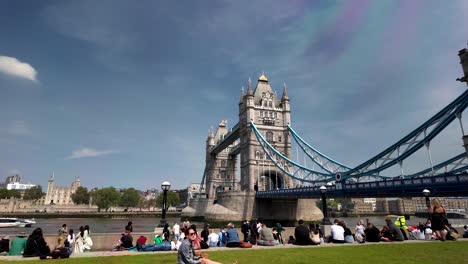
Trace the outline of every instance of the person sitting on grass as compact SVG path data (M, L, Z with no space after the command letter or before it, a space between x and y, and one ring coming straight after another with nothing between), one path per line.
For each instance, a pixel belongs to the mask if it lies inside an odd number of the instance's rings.
M297 245L310 245L310 235L309 237L310 230L304 225L304 221L301 219L297 221L299 225L295 228L295 232L294 235L295 239L294 244Z
M39 256L42 259L46 259L48 255L49 256L51 252L49 247L46 242L43 236L43 233L41 228L36 228L31 234L28 238L26 244L23 255L23 257L35 257Z
M186 229L185 234L187 238L183 241L178 250L178 258L177 263L180 264L218 264L219 262L212 261L207 258L195 255L195 249L194 251L193 243L195 240L197 235L195 231L192 227L190 227Z
M382 241L387 242L397 241L401 241L405 240L403 235L401 229L396 226L390 218L386 218L388 219L385 219L387 225L385 229L386 230L385 232L383 227L382 232L383 230L384 234L381 238Z
M275 244L275 240L273 234L272 229L267 227L265 223L262 223L262 228L260 232L260 236L258 241L257 239L257 245L266 246L274 246Z
M368 222L367 225L366 229L365 230L364 229L366 242L380 242L380 230L372 223Z
M18 256L22 254L24 250L26 245L26 241L25 236L26 238L26 233L20 233L17 237L12 240L11 245L10 252L9 250L8 256Z
M339 224L340 222L337 218L336 220L335 218L334 223L331 227L330 225L330 230L331 234L329 240L330 243L338 243L340 244L345 243L344 235L345 231L343 227Z
M240 245L240 241L237 230L234 228L234 224L230 223L228 225L227 236L228 234L228 240L226 246L227 247L239 247Z

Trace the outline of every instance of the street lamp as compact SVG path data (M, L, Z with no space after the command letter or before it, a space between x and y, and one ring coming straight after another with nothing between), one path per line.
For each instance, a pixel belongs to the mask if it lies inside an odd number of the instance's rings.
M160 227L164 227L164 226L166 223L166 212L168 208L167 203L167 193L171 186L171 185L168 181L164 181L161 185L161 189L163 190L163 199L162 214L162 218L159 225Z
M329 219L328 218L327 207L326 200L326 196L327 188L324 186L322 186L318 189L320 189L322 202L322 209L324 217L322 221L322 225L331 225L331 223Z
M425 197L426 205L427 208L431 207L429 195L430 195L430 191L428 189L424 189L422 192Z

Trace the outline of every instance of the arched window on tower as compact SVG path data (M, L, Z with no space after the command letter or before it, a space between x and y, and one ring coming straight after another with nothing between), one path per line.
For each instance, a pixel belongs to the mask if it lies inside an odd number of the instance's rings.
M273 132L269 131L267 131L266 134L266 140L269 142L273 142Z
M271 99L268 103L269 105L269 107L273 107Z

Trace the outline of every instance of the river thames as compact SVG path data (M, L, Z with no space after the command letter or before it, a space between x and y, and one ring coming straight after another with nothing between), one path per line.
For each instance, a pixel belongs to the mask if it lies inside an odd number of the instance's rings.
M160 218L137 218L121 219L99 218L69 218L35 219L37 223L30 228L0 228L0 236L5 235L13 235L22 232L31 233L34 228L39 227L43 229L44 234L56 234L63 223L68 225L68 229L73 229L75 233L78 232L80 226L89 225L91 233L119 233L123 232L125 227L129 221L133 221L133 231L139 233L146 233L153 232L160 220ZM344 220L352 230L359 219L365 220L368 219L380 229L385 223L384 221L385 217L380 216L358 217L343 217L338 219ZM468 219L449 219L449 222L455 227L463 227L463 225L468 225ZM420 221L425 222L426 218L419 218L411 215L411 219L407 221L407 225L417 225ZM168 223L172 226L176 221L181 224L180 218L174 218L167 218ZM203 224L204 223L196 222L197 228L201 229Z

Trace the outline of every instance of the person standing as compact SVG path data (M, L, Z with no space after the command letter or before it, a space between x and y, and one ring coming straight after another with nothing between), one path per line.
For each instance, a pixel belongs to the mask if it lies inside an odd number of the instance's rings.
M174 239L178 241L180 237L180 227L176 221L173 226L172 231L174 235Z
M248 239L250 227L248 220L244 220L244 221L241 227L241 232L243 233L244 237L244 238L243 242L248 242Z
M210 233L209 229L210 225L209 224L205 224L205 225L200 235L201 235L201 237L204 242L208 243L208 237Z
M279 222L277 222L275 226L276 228L276 230L278 234L278 239L279 243L284 245L284 241L282 237L282 232L285 230Z
M438 239L442 241L445 241L445 227L448 223L446 212L444 208L440 203L441 202L437 199L433 199L431 203L432 207L429 208L429 212L431 220L431 227L433 231L436 235L436 239Z

